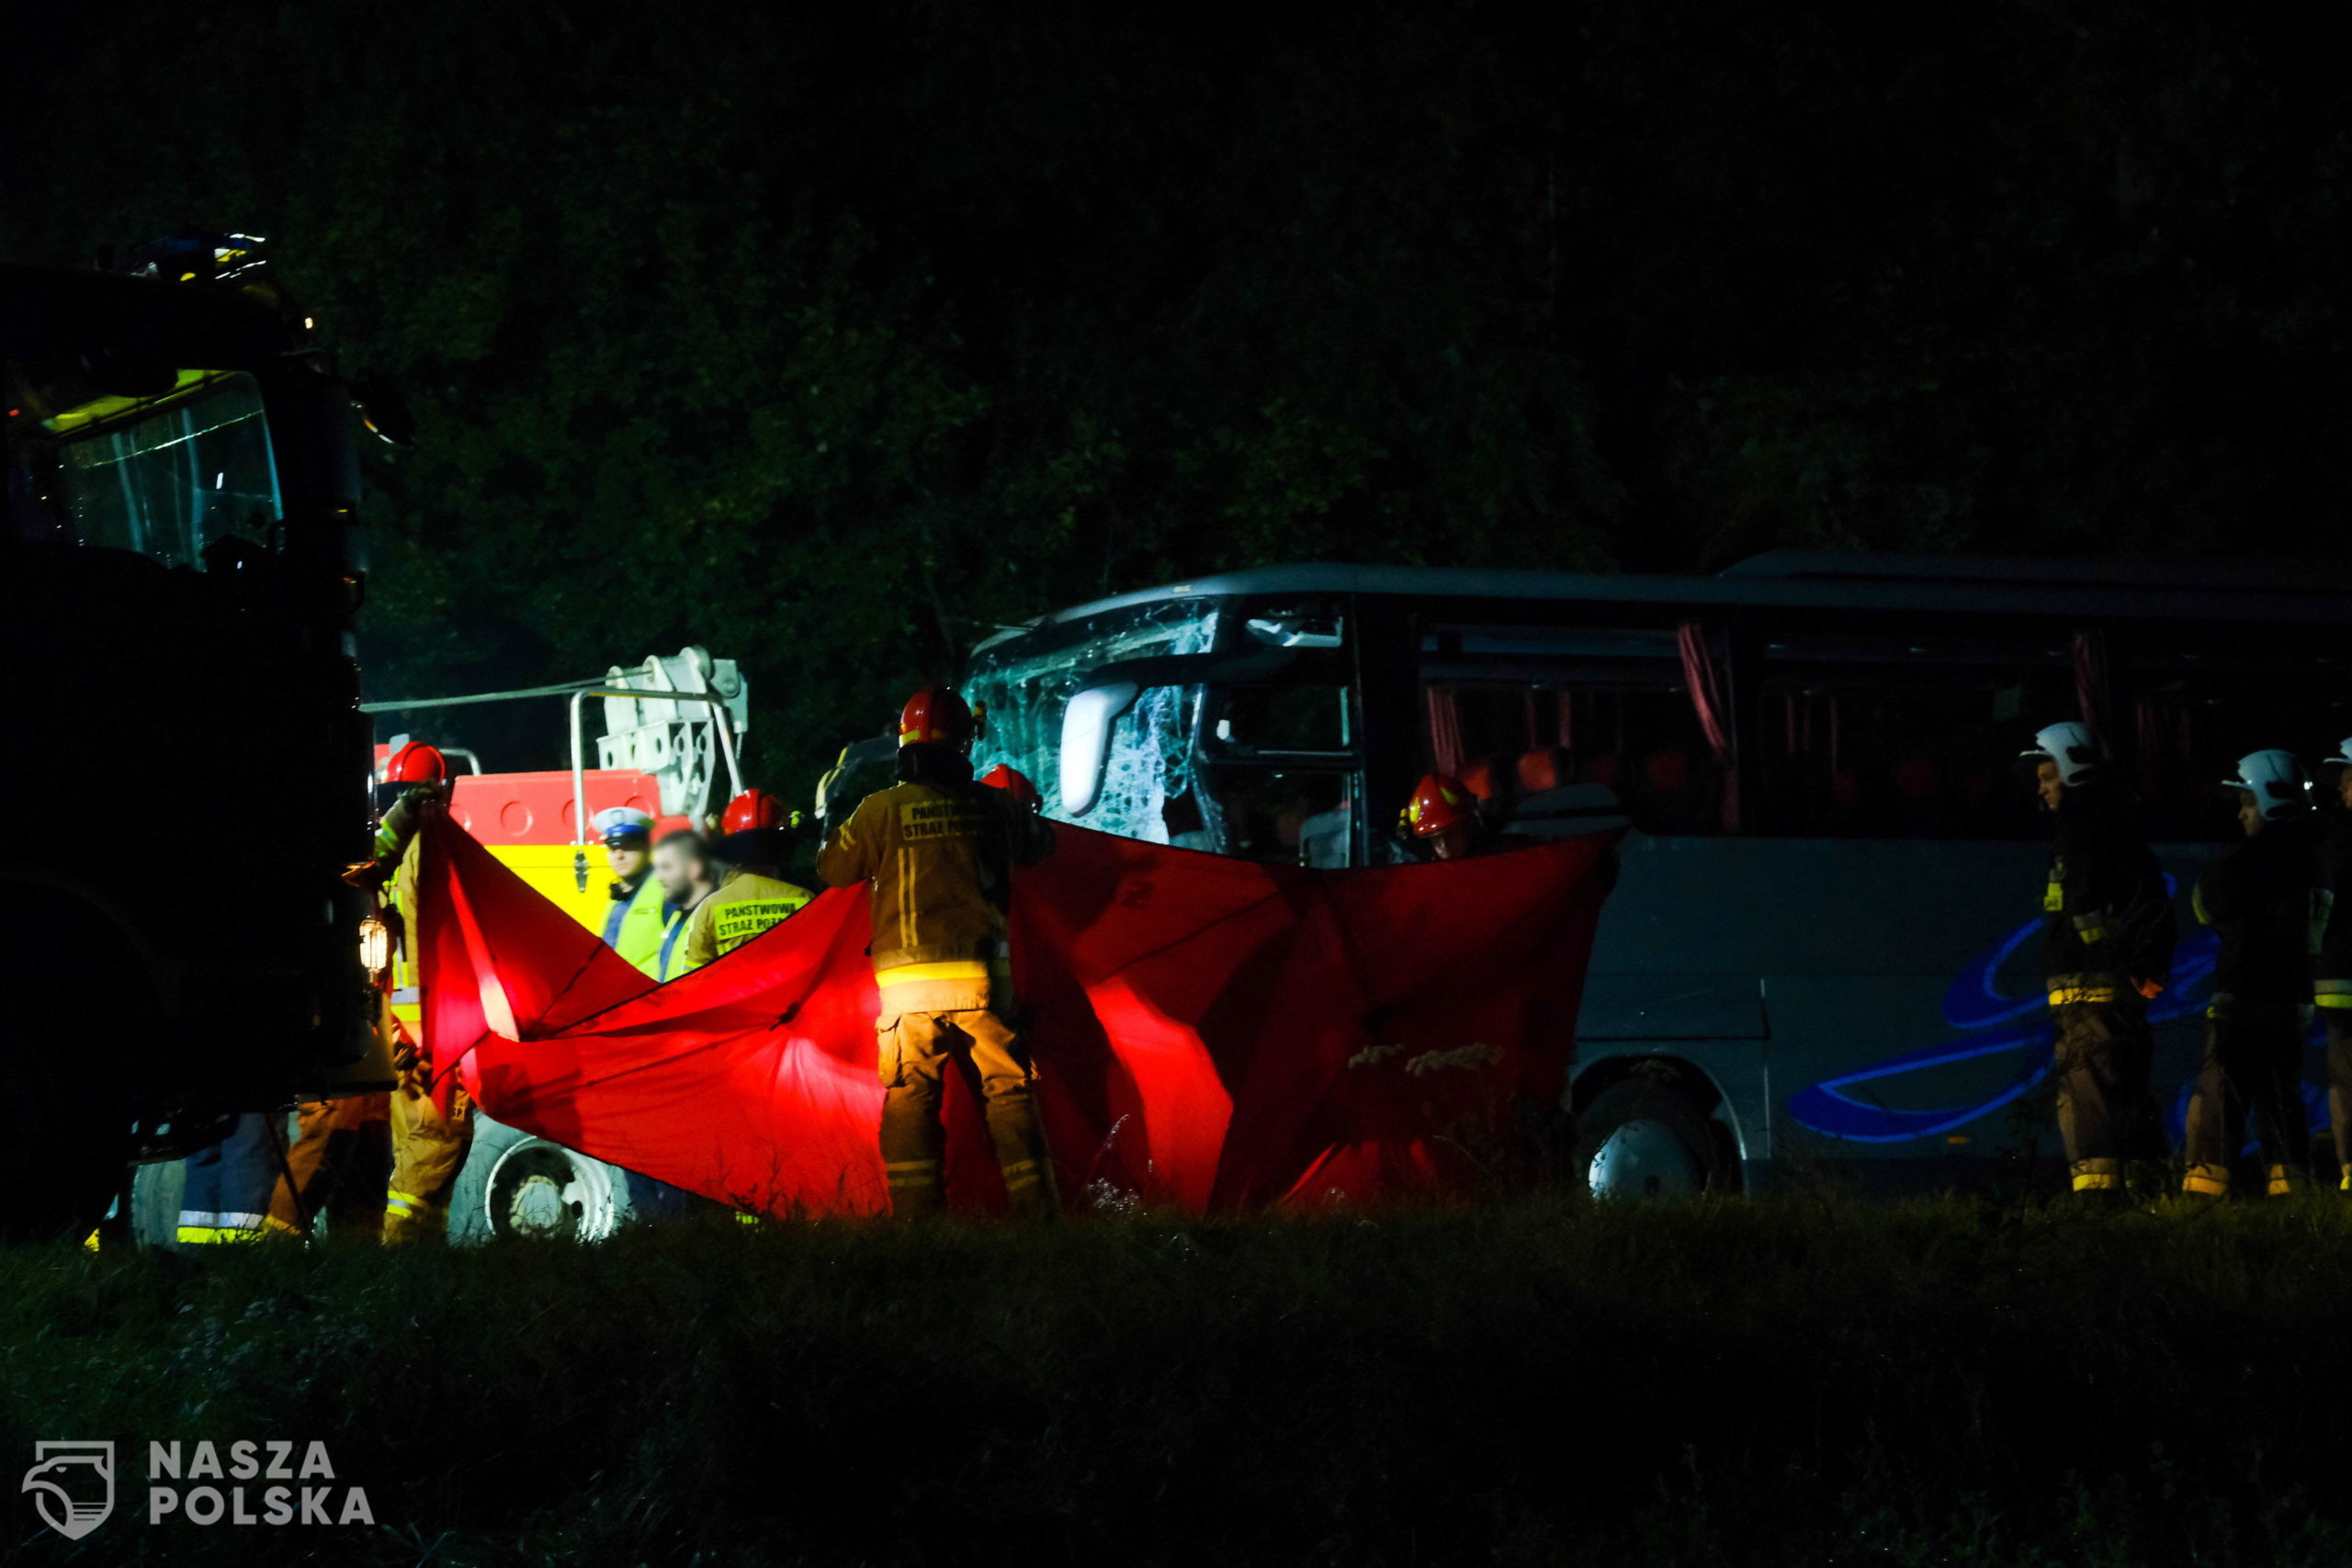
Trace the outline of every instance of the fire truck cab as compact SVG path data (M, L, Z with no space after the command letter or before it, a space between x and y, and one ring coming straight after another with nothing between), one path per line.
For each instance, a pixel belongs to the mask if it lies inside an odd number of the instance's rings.
M21 680L0 789L0 1067L11 1087L0 1108L0 1236L83 1235L105 1211L130 1160L170 1158L218 1139L236 1111L380 1084L385 1064L368 1061L371 998L359 952L360 897L339 874L368 852L368 745L351 629L365 587L356 555L353 401L302 312L268 276L258 239L181 237L144 252L130 273L0 266L0 656ZM274 801L265 827L254 808L264 779Z

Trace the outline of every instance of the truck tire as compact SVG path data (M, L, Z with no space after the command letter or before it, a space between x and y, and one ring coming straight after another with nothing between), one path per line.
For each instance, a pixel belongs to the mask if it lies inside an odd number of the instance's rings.
M130 1225L133 1243L141 1248L169 1247L176 1245L177 1226L185 1179L185 1161L174 1160L139 1166L133 1176Z
M448 1232L452 1242L471 1244L513 1237L579 1241L598 1241L628 1223L678 1217L698 1204L690 1195L488 1117L475 1111L471 1148L452 1196Z
M1594 1198L1616 1199L1690 1196L1720 1184L1724 1177L1718 1144L1706 1119L1690 1099L1670 1085L1636 1073L1605 1089L1577 1116L1576 1160Z

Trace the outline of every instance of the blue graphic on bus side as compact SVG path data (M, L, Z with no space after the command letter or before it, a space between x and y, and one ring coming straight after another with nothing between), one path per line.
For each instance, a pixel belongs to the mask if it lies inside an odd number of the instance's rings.
M1808 1130L1849 1142L1891 1144L1935 1137L1999 1110L2037 1087L2052 1071L2053 1038L2044 994L2013 997L1999 990L1997 973L2024 943L2045 928L2040 919L2020 926L1962 968L1948 987L1941 1003L1942 1017L1953 1030L1982 1032L1898 1055L1855 1071L1818 1081L1791 1094L1786 1105L1792 1119ZM1999 1089L1972 1104L1930 1110L1898 1110L1882 1103L1867 1085L1916 1071L2006 1054L2017 1056L2016 1070ZM2217 934L2201 926L2186 932L2176 950L2171 985L2149 1005L2151 1025L2202 1011L2220 948ZM2173 1142L2178 1145L2193 1081L2183 1085L2165 1114ZM2313 1133L2328 1124L2324 1094L2307 1083L2302 1092ZM2177 889L2174 877L2165 876L2168 895Z

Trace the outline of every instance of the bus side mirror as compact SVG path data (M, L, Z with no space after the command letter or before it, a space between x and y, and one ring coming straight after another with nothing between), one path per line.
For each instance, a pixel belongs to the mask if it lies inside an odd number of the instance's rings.
M1060 742L1059 771L1061 804L1065 814L1078 818L1091 809L1099 798L1113 730L1118 717L1133 705L1142 688L1133 682L1115 682L1081 690L1069 699L1063 715Z

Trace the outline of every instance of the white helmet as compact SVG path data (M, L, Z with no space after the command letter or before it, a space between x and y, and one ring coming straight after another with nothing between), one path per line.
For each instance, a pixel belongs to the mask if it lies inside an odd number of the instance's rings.
M2339 742L2339 750L2337 754L2321 759L2318 766L2322 769L2335 766L2352 764L2352 738L2347 738Z
M2237 776L2222 782L2224 789L2251 792L2256 797L2265 818L2275 820L2310 809L2310 782L2299 760L2289 750L2270 749L2251 752L2239 761Z
M2071 788L2098 772L2108 761L2104 746L2088 725L2079 722L2061 722L2037 731L2032 748L2019 754L2023 758L2052 761L2057 765L2061 782Z

